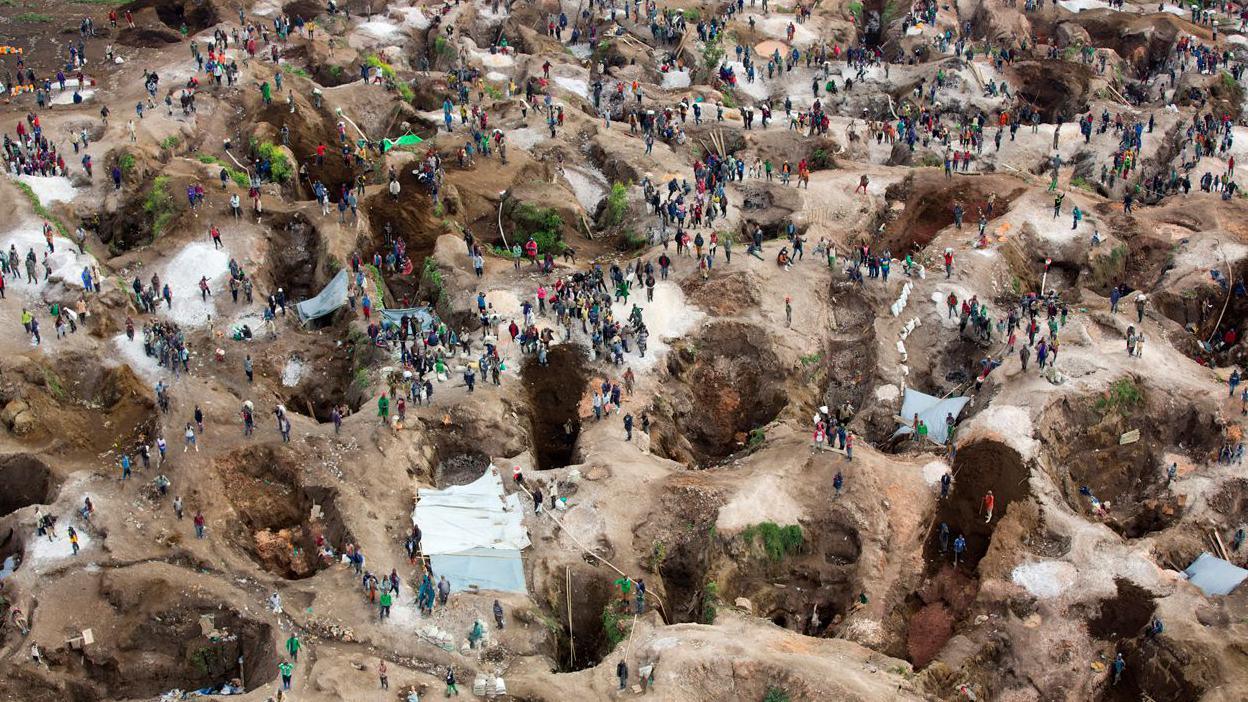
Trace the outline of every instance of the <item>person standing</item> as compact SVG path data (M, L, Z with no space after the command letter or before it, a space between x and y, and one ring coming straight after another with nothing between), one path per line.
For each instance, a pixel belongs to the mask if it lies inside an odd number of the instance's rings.
M626 687L629 671L626 661L621 658L617 665L616 674L619 679L619 690L624 690Z
M966 541L964 535L960 535L955 540L953 545L954 557L954 566L956 568L960 555L966 550Z
M379 601L379 619L384 619L389 616L392 603L392 597L390 589L382 590Z
M292 634L285 643L286 649L292 661L297 661L299 651L301 647L301 643L296 632Z
M200 539L204 538L206 520L200 511L198 509L193 519L193 522L197 538Z
M446 687L445 696L450 697L453 693L456 697L459 694L456 683L456 677L453 668L448 666L445 677Z
M380 684L380 689L389 690L387 669L384 659L379 663L378 672Z
M985 523L991 522L993 511L995 504L995 498L992 491L989 489L983 499L982 505L983 509L986 513L986 518Z
M250 385L254 380L254 369L252 360L249 354L245 356L244 367L244 372Z
M1111 666L1112 670L1113 678L1112 684L1116 686L1119 682L1126 666L1125 661L1121 653L1118 653Z
M279 672L281 676L283 690L291 690L291 680L293 673L293 665L288 661L284 661L279 664Z
M492 606L493 613L497 628L500 630L504 629L504 610L499 600L495 599Z

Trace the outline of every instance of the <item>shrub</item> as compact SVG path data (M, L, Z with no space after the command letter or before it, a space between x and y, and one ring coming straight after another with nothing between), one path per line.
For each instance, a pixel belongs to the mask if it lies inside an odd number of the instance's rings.
M258 156L263 160L269 160L271 176L274 182L283 183L287 182L291 179L293 171L290 162L281 148L271 142L263 142L259 143L253 143L253 147Z
M714 40L706 43L703 48L702 53L705 67L709 70L715 70L719 65L725 53L721 37L717 36Z
M837 164L834 156L829 150L822 148L818 148L813 151L810 161L813 170L828 169L835 168Z
M516 226L516 232L522 241L532 236L538 246L539 253L559 254L567 247L562 238L563 220L554 209L538 207L530 203L521 203L513 212L511 216Z
M136 165L136 160L133 154L125 153L118 158L118 166L124 175L129 175L134 169Z
M160 146L164 149L171 150L176 148L180 143L180 138L176 135L171 135L160 141Z
M1098 399L1096 403L1096 408L1103 413L1118 412L1134 408L1143 403L1143 394L1133 378L1127 377L1118 380L1111 384L1105 395Z
M763 699L763 702L790 702L790 696L783 688L776 686L769 686Z
M628 205L628 197L627 188L623 183L615 182L612 186L608 196L605 217L605 222L607 226L614 226L621 223L627 213Z
M365 58L365 65L379 69L383 77L392 81L396 80L396 74L392 66L384 61L374 53Z
M747 437L747 448L753 449L761 445L766 440L765 431L763 428L755 428L750 431Z
M759 524L747 526L741 533L741 537L748 545L754 545L756 541L760 542L764 553L771 561L778 562L787 556L799 552L804 543L804 537L800 525L789 525L781 527L772 522L764 522Z
M404 82L396 82L396 88L402 100L409 103L414 99L415 95L414 91L411 86Z
M19 22L26 23L47 23L52 22L54 18L50 15L44 13L32 12L24 12L15 16L14 19Z
M153 238L158 238L176 213L173 196L169 191L169 176L158 176L153 181L152 186L143 202L143 210L151 220Z
M450 59L454 59L456 55L455 49L447 40L445 36L440 35L436 37L434 44L435 53L439 56L445 57Z
M608 602L604 607L601 617L602 619L603 629L608 641L608 650L614 649L620 642L624 641L628 634L628 628L623 619L615 610L613 606L615 602Z
M717 608L719 603L718 588L716 581L709 581L704 585L701 601L702 608L701 615L701 619L702 623L707 625L714 624L717 614Z

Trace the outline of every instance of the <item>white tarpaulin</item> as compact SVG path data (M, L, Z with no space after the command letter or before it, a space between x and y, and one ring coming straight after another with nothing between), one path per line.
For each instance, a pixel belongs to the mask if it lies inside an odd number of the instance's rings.
M1248 571L1224 560L1213 556L1208 553L1203 553L1184 571L1191 583L1197 586L1208 596L1219 595L1227 595L1248 577Z
M318 319L332 313L347 303L349 283L347 269L341 269L331 280L315 297L300 302L295 305L297 313L303 322Z
M411 519L422 531L422 552L430 557L434 572L447 577L453 589L459 591L473 585L485 589L519 592L527 592L520 552L531 544L522 520L524 515L519 494L506 495L499 470L492 464L479 479L467 485L449 487L443 490L422 489Z
M943 400L912 389L906 388L899 416L905 419L907 423L899 427L894 436L910 434L913 428L909 424L916 413L928 428L928 438L938 444L945 444L948 434L947 415L952 414L955 420L970 399L965 397L952 397Z

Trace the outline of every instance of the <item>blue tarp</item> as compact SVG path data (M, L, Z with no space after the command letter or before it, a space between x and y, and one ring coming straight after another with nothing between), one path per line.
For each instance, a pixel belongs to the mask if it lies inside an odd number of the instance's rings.
M463 591L474 585L481 589L523 593L527 592L523 566L520 550L508 549L474 548L459 553L447 554L435 554L430 556L433 572L446 575L453 591Z
M956 419L970 399L965 397L952 397L943 400L912 389L906 389L901 409L899 414L907 423L899 427L894 436L909 435L913 430L909 425L916 413L928 428L928 438L938 444L945 444L948 435L946 418L949 413Z
M1198 587L1207 595L1227 595L1239 585L1248 575L1248 571L1206 552L1202 554L1184 571L1190 582Z
M317 319L332 313L347 303L348 277L348 272L343 268L334 277L315 297L296 304L296 310L301 320L305 322Z

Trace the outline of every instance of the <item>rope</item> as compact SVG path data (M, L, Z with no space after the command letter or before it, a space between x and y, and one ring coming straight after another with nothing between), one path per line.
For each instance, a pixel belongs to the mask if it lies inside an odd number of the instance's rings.
M1210 336L1206 343L1212 349L1212 342L1217 333L1225 313L1234 294L1233 268L1231 267L1229 259L1221 248L1220 241L1215 241L1215 244L1222 255L1227 266L1227 296L1220 314L1217 321L1214 326Z

